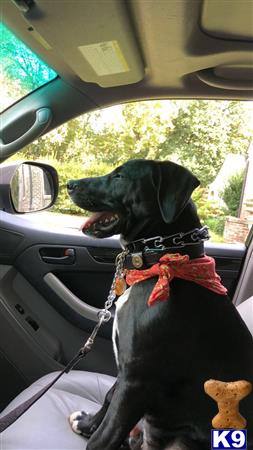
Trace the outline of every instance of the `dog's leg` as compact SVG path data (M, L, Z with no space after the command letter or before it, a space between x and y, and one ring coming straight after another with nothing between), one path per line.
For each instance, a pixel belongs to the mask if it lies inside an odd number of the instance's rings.
M87 450L118 450L132 429L143 415L143 410L144 398L140 398L142 390L133 386L129 383L123 382L122 379L116 387L113 397L103 421L96 431L91 437L87 446Z
M117 380L107 393L103 404L100 410L93 416L83 411L77 411L71 414L69 420L73 431L84 436L88 438L94 433L99 426L103 419L106 413L111 401L114 392L117 384Z

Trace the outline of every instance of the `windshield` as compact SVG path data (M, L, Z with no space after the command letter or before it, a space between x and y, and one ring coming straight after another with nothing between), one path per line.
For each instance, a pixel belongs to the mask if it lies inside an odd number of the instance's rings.
M32 51L19 39L16 37L8 27L1 23L0 26L0 38L1 42L0 51L0 65L1 69L0 74L0 87L1 91L0 106L0 112L24 96L55 78L57 75L54 70L49 67Z

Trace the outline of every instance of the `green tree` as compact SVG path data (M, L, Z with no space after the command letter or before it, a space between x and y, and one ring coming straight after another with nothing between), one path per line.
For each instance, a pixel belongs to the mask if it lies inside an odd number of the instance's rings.
M2 73L0 71L0 87L1 91L0 102L0 111L4 110L9 106L20 98L22 98L26 93L23 88L22 88L18 82L15 83Z
M20 153L20 157L30 159L47 158L56 160L63 163L69 162L87 169L100 163L109 164L113 167L131 158L147 158L176 161L189 168L200 180L203 187L207 187L217 174L225 158L228 153L239 153L246 154L250 137L250 120L248 120L248 112L241 103L224 101L218 102L196 100L192 101L140 102L123 105L117 109L117 120L113 121L104 120L105 112L99 111L83 115L70 121L47 134L28 146Z
M49 81L56 76L55 72L51 69L43 62L19 39L3 24L1 22L0 27L1 46L0 47L0 61L2 70L9 80L13 80L13 82L18 83L23 90L24 94L29 92Z
M85 150L96 155L96 160L116 165L121 163L131 158L148 158L159 159L161 144L165 138L165 132L168 128L168 125L170 121L169 117L164 118L164 104L161 102L138 102L122 105L120 112L121 116L118 123L106 123L99 127L94 126L89 129L89 137L86 141ZM101 117L97 116L97 121L99 124ZM167 101L168 107L171 103Z
M227 207L227 214L237 217L240 204L241 195L242 191L245 173L244 169L243 171L237 173L229 178L229 180L223 191L221 196Z
M234 153L247 154L250 137L248 114L242 103L225 101L214 101L194 100L190 102L182 102L177 114L172 121L173 125L173 131L169 128L166 139L162 146L161 156L167 158L176 156L178 162L184 165L194 172L201 182L203 186L207 186L215 177L225 158L228 153Z
M39 157L53 158L59 161L65 162L69 161L88 165L99 162L104 163L108 163L115 166L131 158L159 158L160 145L165 137L165 131L168 127L168 118L162 118L162 114L163 108L160 102L141 102L126 104L121 107L121 118L120 123L113 123L103 122L103 111L99 111L88 113L70 121L26 147L23 151L23 156L35 159Z
M154 101L152 102L146 102L132 103L124 105L123 112L124 123L120 137L121 144L122 150L123 148L122 156L124 160L128 159L128 155L132 153L132 157L137 158L160 159L161 145L165 139L165 133L171 123L170 115L171 111L165 118L164 113L164 105L160 102ZM166 104L168 108L168 111L170 111L170 102L167 101Z

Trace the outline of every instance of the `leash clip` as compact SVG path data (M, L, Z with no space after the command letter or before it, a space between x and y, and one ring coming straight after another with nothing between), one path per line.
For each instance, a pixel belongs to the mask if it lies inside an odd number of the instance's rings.
M102 325L103 322L108 322L111 318L111 312L107 309L103 309L99 311L97 315L98 315L98 318Z

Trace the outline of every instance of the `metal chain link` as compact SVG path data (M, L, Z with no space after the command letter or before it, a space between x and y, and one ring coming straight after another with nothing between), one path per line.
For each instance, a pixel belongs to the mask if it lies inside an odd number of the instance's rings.
M128 250L125 250L119 254L116 259L116 268L111 287L106 301L103 309L100 310L98 314L98 321L91 333L91 334L83 346L80 350L80 355L84 355L88 353L91 349L94 342L96 336L101 326L104 322L108 322L111 318L111 312L108 310L111 308L116 297L115 288L116 284L116 280L123 278L124 274L123 267L126 256L129 252Z
M102 315L104 322L108 322L111 318L111 314L109 310L111 308L114 301L116 297L115 289L116 281L117 279L121 279L124 276L123 267L126 256L129 252L128 250L125 250L119 254L118 255L116 259L116 268L114 276L110 290L106 301L103 309L98 313L98 315L99 319Z
M201 228L196 228L187 232L183 232L177 233L173 235L167 236L157 236L145 239L141 239L133 241L129 244L129 248L134 247L133 252L135 249L137 243L144 244L149 244L144 247L144 253L154 249L157 250L165 250L170 247L180 248L186 246L195 245L201 242L207 241L210 237L208 231L208 226L204 226ZM166 242L166 244L163 243Z

